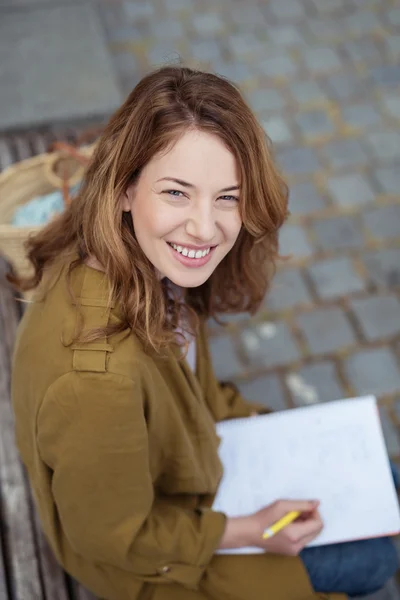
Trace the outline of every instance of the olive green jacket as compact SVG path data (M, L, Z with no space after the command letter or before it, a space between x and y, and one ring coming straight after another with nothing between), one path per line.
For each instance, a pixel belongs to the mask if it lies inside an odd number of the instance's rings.
M310 600L321 597L313 592L300 558L269 555L226 556L214 554L225 528L225 516L210 509L222 472L218 451L215 421L246 416L256 407L246 403L233 387L218 384L213 373L204 331L198 337L196 375L171 349L164 358L147 355L134 335L117 335L107 340L86 344L70 344L78 316L77 306L73 304L67 288L65 276L62 272L45 299L30 305L20 325L15 351L12 388L17 444L28 473L44 531L57 558L66 570L101 598L111 600ZM89 329L119 319L117 307L107 308L108 288L104 274L81 265L73 272L71 283Z

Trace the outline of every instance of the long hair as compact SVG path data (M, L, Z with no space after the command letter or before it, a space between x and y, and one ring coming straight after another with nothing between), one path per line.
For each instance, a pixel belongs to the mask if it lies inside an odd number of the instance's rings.
M27 242L28 257L33 266L33 275L29 279L14 278L14 282L23 290L33 289L41 283L49 267L57 269L67 265L69 277L74 268L90 257L95 257L102 266L110 284L110 301L119 304L122 321L104 329L89 332L79 331L75 339L93 340L119 331L132 330L145 347L158 350L176 341L175 327L184 303L194 328L196 318L245 311L253 314L261 304L273 273L278 252L278 233L287 216L288 189L274 163L266 135L237 88L225 79L215 75L177 66L167 66L153 72L142 79L110 120L98 142L78 194L64 211ZM119 199L140 174L142 169L156 154L169 148L189 129L196 129L218 136L235 156L240 176L241 192L239 209L243 225L234 246L205 283L197 288L185 290L185 303L169 300L163 283L158 280L156 271L137 243L130 213L122 213ZM173 318L166 319L168 310Z

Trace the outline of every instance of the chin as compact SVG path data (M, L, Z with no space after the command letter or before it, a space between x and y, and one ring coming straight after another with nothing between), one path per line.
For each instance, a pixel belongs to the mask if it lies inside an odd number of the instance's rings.
M195 288L200 286L208 280L212 273L213 272L201 274L199 273L188 274L180 273L171 273L170 275L166 275L168 279L178 286L184 288Z

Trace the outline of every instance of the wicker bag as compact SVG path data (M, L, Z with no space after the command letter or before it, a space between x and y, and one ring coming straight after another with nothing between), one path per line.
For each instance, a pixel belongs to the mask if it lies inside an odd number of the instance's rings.
M68 196L67 191L82 179L85 167L89 160L95 144L76 148L58 141L53 146L55 151L41 154L14 164L0 173L0 251L10 261L16 274L20 276L25 276L31 274L31 267L27 259L24 244L30 235L39 231L43 226L35 226L19 227L11 224L16 209L36 197L59 190L63 191L64 203Z

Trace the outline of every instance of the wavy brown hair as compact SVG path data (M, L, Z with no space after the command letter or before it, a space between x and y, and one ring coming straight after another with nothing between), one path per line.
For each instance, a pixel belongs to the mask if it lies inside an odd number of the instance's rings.
M77 332L77 339L88 341L123 330L133 330L145 347L157 350L176 341L175 326L184 307L177 301L169 301L163 283L158 280L155 269L141 249L136 239L130 213L122 213L119 200L123 193L140 175L142 169L157 153L168 150L181 135L193 128L218 136L235 156L239 170L241 187L240 208L242 227L235 245L206 282L199 287L186 290L185 299L191 329L195 329L198 317L216 317L217 313L255 312L265 296L278 254L278 233L287 216L287 187L274 163L265 133L239 91L232 83L216 75L177 66L168 66L153 72L142 79L110 120L99 140L79 192L64 212L27 242L28 256L34 268L33 277L13 280L23 291L39 285L50 266L57 270L66 265L69 273L89 257L95 257L102 266L110 284L110 302L118 303L123 318L121 322L102 330ZM168 310L173 317L166 318Z

